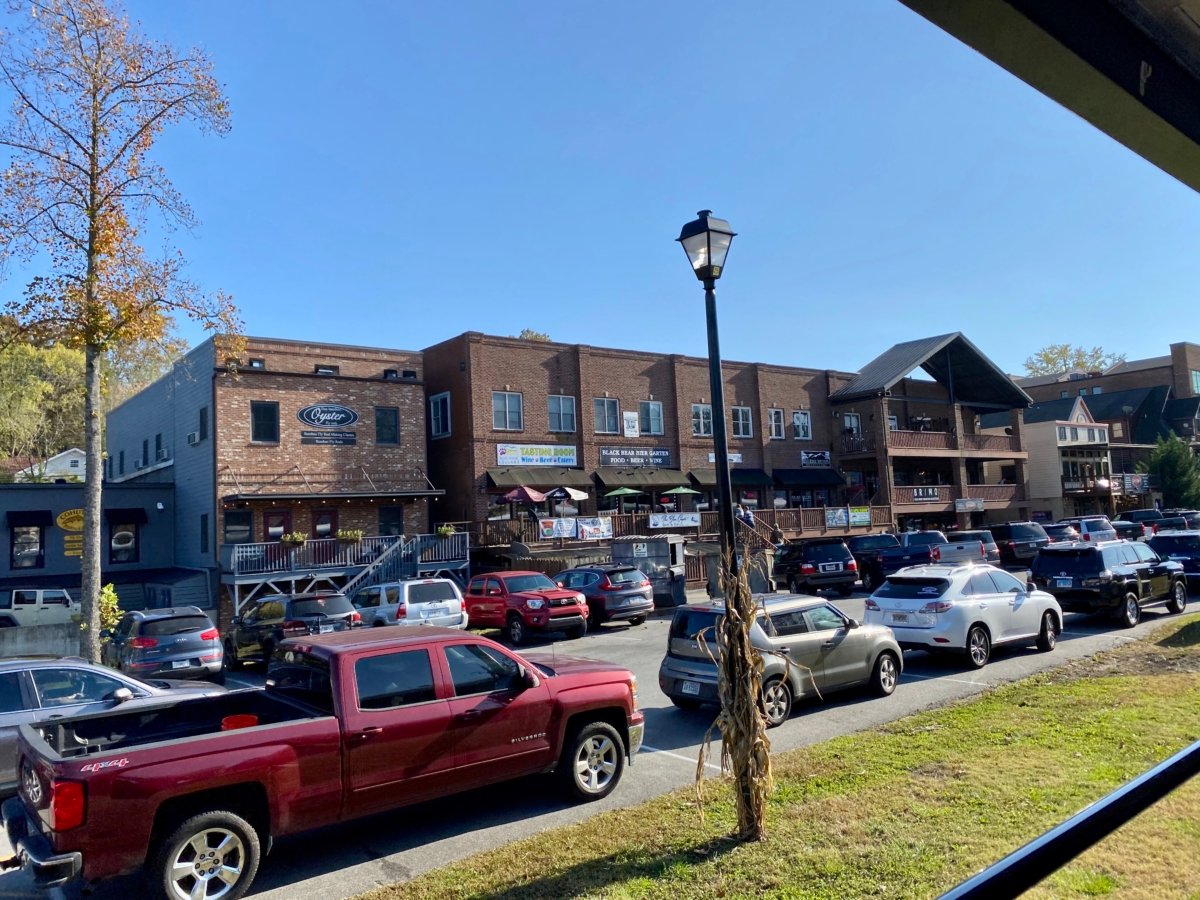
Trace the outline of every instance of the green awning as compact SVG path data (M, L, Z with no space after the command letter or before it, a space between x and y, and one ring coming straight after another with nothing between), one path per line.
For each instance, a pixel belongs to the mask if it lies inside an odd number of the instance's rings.
M752 487L763 486L772 484L772 478L761 469L731 467L731 484L735 487ZM716 485L716 468L693 468L689 473L689 477L698 485L712 487Z
M681 470L646 466L630 468L624 467L597 467L596 476L605 489L620 487L639 487L671 488L687 484L687 477Z
M808 469L775 469L773 475L775 482L782 487L812 487L843 486L845 482L843 476L833 469L825 468L810 468Z
M487 469L487 478L492 488L506 490L520 486L548 489L561 486L594 489L594 485L589 475L582 469L552 466L508 467Z

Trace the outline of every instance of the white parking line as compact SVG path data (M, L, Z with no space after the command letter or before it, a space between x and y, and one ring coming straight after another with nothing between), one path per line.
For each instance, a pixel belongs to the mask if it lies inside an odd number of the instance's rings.
M943 676L928 676L905 672L901 677L901 679L910 677L925 680L934 680L960 683L980 687L986 687L991 686L985 683Z
M646 752L662 754L694 765L696 760L682 755L652 747L644 744L641 747L641 752ZM721 771L721 766L709 763L705 763L706 768L719 772Z

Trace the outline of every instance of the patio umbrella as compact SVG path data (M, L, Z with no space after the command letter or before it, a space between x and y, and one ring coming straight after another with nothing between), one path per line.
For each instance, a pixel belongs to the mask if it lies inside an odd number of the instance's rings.
M546 495L536 490L522 485L511 490L502 497L505 501L511 503L521 502L532 503L539 503L545 501Z
M604 497L621 497L635 495L644 493L644 491L622 486L606 493Z
M565 500L569 499L576 500L583 500L589 498L587 492L564 486L556 488L546 493L545 498L555 500Z
M662 492L667 495L696 495L702 492L687 487L681 486Z

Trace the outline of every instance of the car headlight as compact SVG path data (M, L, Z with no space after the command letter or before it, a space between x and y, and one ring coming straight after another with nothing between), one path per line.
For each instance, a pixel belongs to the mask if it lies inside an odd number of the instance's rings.
M527 608L534 610L539 610L545 605L545 600L534 598L526 601Z
M636 675L631 675L629 683L631 694L632 707L636 710L639 704L638 683Z
M586 605L587 601L586 596L581 593L577 594L576 601L582 605Z

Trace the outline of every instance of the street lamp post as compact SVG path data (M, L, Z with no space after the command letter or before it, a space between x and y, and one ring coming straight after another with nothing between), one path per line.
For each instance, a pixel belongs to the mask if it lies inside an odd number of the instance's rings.
M727 221L712 217L710 210L700 210L697 219L684 225L677 240L682 244L697 277L704 284L709 355L709 369L718 500L718 524L723 558L729 558L730 576L737 577L737 561L731 478L729 465L724 396L715 296L715 282L721 275L734 233Z

